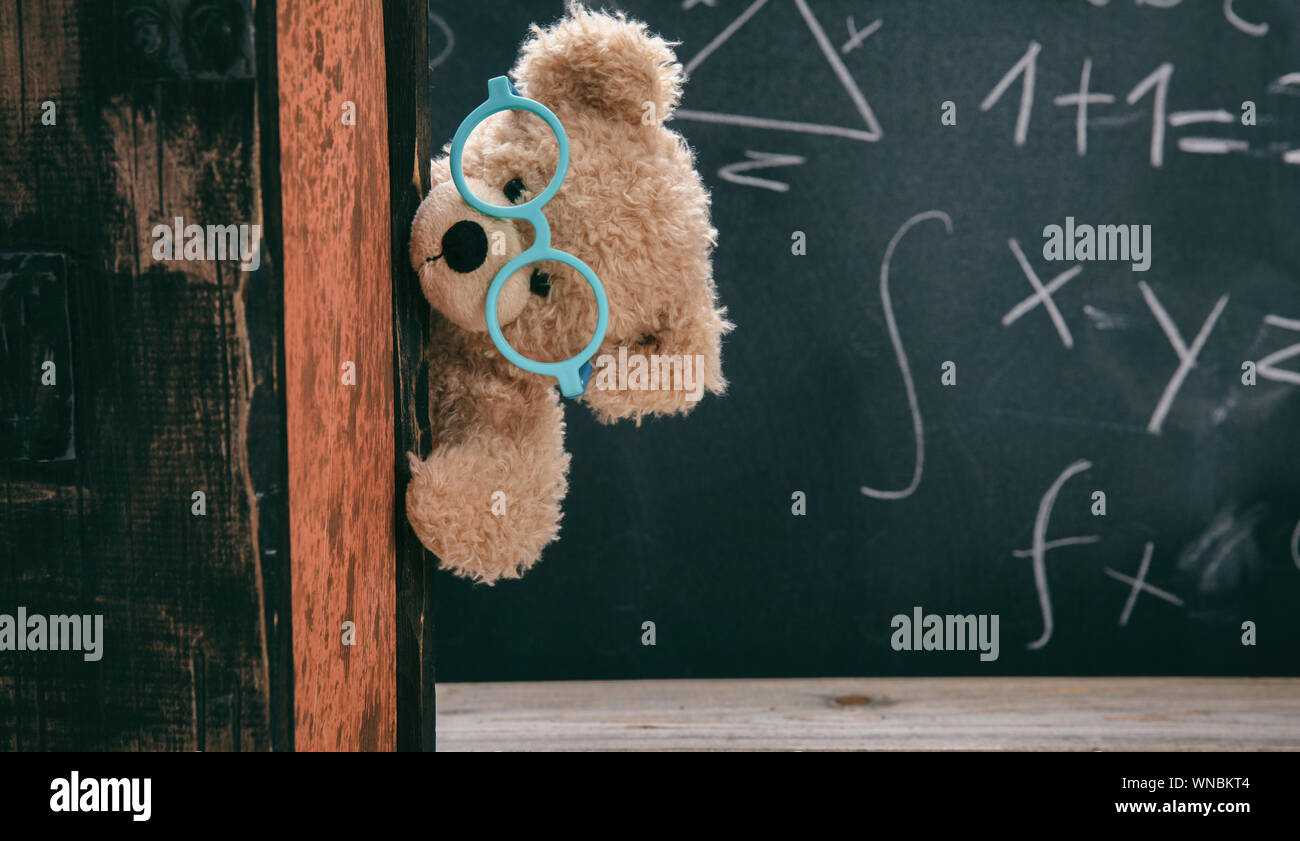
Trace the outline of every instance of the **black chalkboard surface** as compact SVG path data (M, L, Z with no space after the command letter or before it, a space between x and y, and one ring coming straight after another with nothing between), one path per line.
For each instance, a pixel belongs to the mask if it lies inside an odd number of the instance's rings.
M872 0L623 0L615 4L673 41L690 78L675 127L692 145L713 196L718 291L738 327L723 347L729 394L705 399L689 417L605 428L579 406L565 407L572 467L561 539L523 579L487 589L440 573L436 597L439 679L466 680L941 674L1300 674L1300 150L1300 4L1270 0L1141 3L1134 0ZM508 71L529 23L556 20L562 3L431 3L432 134L439 144L483 97L487 78ZM996 616L998 648L956 650L954 628L989 641Z

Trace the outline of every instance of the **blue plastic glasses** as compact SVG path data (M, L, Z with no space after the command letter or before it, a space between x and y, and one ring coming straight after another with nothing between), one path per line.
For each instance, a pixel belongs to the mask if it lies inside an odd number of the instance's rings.
M456 187L465 202L480 213L497 218L525 220L531 224L535 232L534 244L501 268L496 274L488 289L485 306L488 330L493 342L505 358L518 367L531 372L555 377L565 398L573 398L583 394L591 369L590 360L604 339L608 321L608 306L603 286L593 270L577 257L551 247L550 227L541 210L562 187L569 161L569 146L563 126L550 110L534 100L520 96L504 75L488 80L488 98L466 117L455 133L450 152L451 174ZM560 362L537 362L518 353L504 338L497 317L498 297L507 279L522 266L541 261L553 261L569 265L584 277L594 292L599 310L595 333L585 348L573 357ZM558 156L555 173L547 187L538 195L521 205L499 206L483 202L471 192L464 178L461 158L464 147L474 128L490 115L507 110L523 110L535 114L550 126L558 142Z

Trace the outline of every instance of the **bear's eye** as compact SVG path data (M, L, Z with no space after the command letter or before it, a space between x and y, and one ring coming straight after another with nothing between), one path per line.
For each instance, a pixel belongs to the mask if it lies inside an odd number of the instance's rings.
M530 282L530 291L534 294L538 295L542 297L547 297L551 288L551 279L550 275L538 269L534 269L531 275Z
M515 178L504 184L503 191L505 196L512 204L517 203L525 191L525 187L521 179Z

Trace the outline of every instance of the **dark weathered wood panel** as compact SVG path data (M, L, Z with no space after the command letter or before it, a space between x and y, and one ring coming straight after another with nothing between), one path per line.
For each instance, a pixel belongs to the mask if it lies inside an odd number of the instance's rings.
M73 387L68 301L68 260L63 254L4 252L0 254L0 362L0 458L26 462L71 460L75 454L72 423ZM32 371L40 371L40 377L32 377Z
M74 63L46 53L40 46L58 20L57 8L30 8L35 4L9 2L0 11L0 70L6 82L2 99L5 117L0 142L9 152L1 183L0 248L16 251L48 251L73 256L93 221L61 218L60 212L87 192L84 185L68 184L57 170L56 154L64 165L90 160L79 134L80 123L69 114L81 100ZM89 610L95 597L78 586L82 549L68 523L75 523L80 497L70 468L6 462L4 541L10 573L5 587L4 612L13 614L19 605L36 607L43 600ZM100 736L72 688L79 682L96 685L101 672L95 665L67 657L7 651L0 660L0 699L9 702L7 735L13 749L43 749ZM41 101L55 100L62 117L61 124L42 126L39 119ZM75 284L81 268L68 260L68 282ZM47 202L43 196L61 188L57 202ZM40 373L31 368L25 374L35 379Z
M248 273L228 262L154 262L151 227L179 215L194 224L262 224L265 171L254 50L274 55L269 6L255 14L249 5L212 5L210 26L142 4L8 0L0 5L0 70L22 82L19 94L6 89L0 148L20 164L0 182L0 250L46 250L68 255L77 456L68 466L5 464L4 533L9 573L0 611L23 605L39 613L104 613L104 657L93 664L72 653L0 653L0 702L13 701L0 718L0 744L31 749L264 749L289 747L286 571L267 566L287 563L282 527L283 465L250 463L250 436L283 435L277 344L265 326L279 321L274 260ZM39 103L49 98L57 103L57 126L39 125ZM206 493L207 516L191 515L192 492Z
M428 11L424 4L384 4L384 22L389 140L396 408L396 498L403 501L409 476L406 452L426 454L429 446L427 410L427 369L422 363L430 311L408 257L411 221L429 185L430 131L428 107ZM437 562L423 547L407 523L403 504L396 506L397 583L397 745L399 750L433 750L435 746L433 571Z
M286 381L295 668L296 748L390 750L395 747L395 516L392 306L389 181L383 21L379 3L345 5L315 0L281 6L278 24L280 132L284 251ZM355 645L343 645L343 622L355 622ZM355 365L355 385L344 384L341 367L349 361ZM355 103L356 125L344 124L343 102Z

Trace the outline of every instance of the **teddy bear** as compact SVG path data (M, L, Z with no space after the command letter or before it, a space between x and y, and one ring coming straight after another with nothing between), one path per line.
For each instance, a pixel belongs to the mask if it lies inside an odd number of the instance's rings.
M571 4L557 24L532 28L509 75L515 91L550 108L566 132L571 152L567 178L544 210L554 248L577 256L597 273L608 301L608 325L581 402L603 423L690 412L703 392L722 394L721 339L732 327L717 299L711 261L717 234L710 221L710 200L685 140L665 125L681 95L683 72L669 44L640 22ZM570 457L564 447L564 409L553 379L518 368L502 356L488 335L485 312L486 291L499 269L533 243L530 223L481 215L463 200L451 178L448 144L431 165L431 188L415 215L410 238L411 263L433 312L427 352L431 453L424 459L410 452L406 509L411 528L444 569L482 584L520 577L558 537ZM596 297L584 277L563 263L526 264L505 280L495 308L502 336L523 356L542 362L565 360L588 344L597 326ZM524 111L503 111L487 118L470 134L461 158L465 181L476 197L493 205L521 204L545 189L557 167L558 141L545 122ZM657 372L613 370L630 358L645 369L647 356Z

